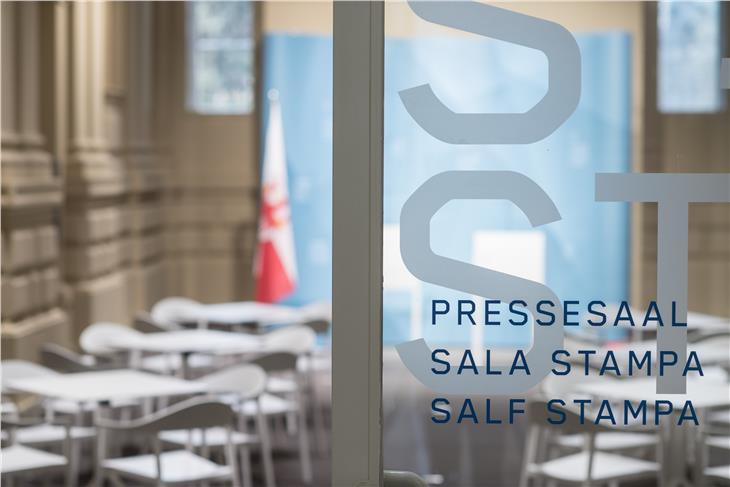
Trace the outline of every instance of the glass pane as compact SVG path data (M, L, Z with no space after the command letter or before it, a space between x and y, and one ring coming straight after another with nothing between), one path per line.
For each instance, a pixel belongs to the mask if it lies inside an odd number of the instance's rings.
M658 105L661 112L716 112L724 107L724 95L720 85L721 33L721 3L713 1L702 2L672 1L667 0L658 3L658 29L659 33L658 54Z
M222 114L249 113L254 107L254 77L253 6L248 0L237 2L193 2L188 5L188 57L189 61L188 100L189 108L199 113Z
M719 29L721 10L716 2L659 5L659 39L644 26L655 5L638 2L392 2L386 3L384 106L383 351L383 455L385 469L416 472L431 485L504 486L582 483L585 468L565 466L586 458L588 445L577 439L590 432L605 398L619 426L625 424L624 404L634 408L643 401L656 411L658 326L651 319L657 296L657 206L640 203L665 182L643 179L651 173L729 172L730 148L727 143L728 113L719 102L717 67L728 39ZM706 272L726 281L730 265L727 251L715 259L708 237L728 246L727 206L690 205L689 252L676 258L689 259L688 296L671 296L678 303L689 299L688 334L692 340L714 327L729 332L727 299L711 292L701 275ZM717 117L670 117L657 112L654 102L646 106L645 93L653 91L655 58L642 47L657 42L674 66L657 74L670 82L661 88L686 107L720 110ZM688 459L686 435L697 435L698 428L680 430L674 416L666 422L668 438L651 437L652 446ZM645 485L655 485L661 477L671 485L693 467L647 451L646 459L660 465ZM583 411L583 427L552 426L546 402ZM626 369L631 353L639 356L651 350L653 372ZM639 186L634 207L605 189L609 180L619 180L613 192ZM692 400L701 401L695 387L708 387L696 375L687 382ZM727 338L704 357L727 352ZM607 459L595 457L594 469L610 469ZM634 455L624 443L613 454ZM730 392L725 372L720 374L724 393ZM658 286L663 290L676 279L666 278ZM673 320L671 313L662 315L668 329ZM618 370L600 369L615 360ZM531 442L541 429L539 444Z

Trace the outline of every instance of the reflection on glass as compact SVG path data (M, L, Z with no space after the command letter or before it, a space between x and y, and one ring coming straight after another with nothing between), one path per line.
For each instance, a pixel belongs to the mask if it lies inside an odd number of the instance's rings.
M721 110L724 105L723 95L719 85L720 79L719 68L721 60L720 46L721 42L720 2L689 2L665 1L658 3L658 107L661 112L713 112Z

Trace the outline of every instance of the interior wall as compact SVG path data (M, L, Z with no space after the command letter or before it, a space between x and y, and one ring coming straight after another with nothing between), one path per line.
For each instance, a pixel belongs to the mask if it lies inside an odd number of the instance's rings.
M256 114L236 115L215 115L194 113L186 108L185 4L176 2L156 5L160 18L164 19L166 36L160 39L159 54L168 58L167 71L159 73L159 89L169 92L168 104L165 108L168 168L166 175L165 219L167 226L165 249L165 264L168 291L172 294L183 295L206 302L240 300L253 297L252 268L256 228L258 184L258 128Z

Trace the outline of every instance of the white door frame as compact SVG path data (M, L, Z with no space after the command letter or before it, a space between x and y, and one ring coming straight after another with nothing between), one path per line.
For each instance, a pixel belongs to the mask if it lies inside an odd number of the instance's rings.
M382 485L382 269L383 87L384 33L384 3L379 1L335 1L333 35L333 210L332 290L333 313L332 366L332 484L337 487Z

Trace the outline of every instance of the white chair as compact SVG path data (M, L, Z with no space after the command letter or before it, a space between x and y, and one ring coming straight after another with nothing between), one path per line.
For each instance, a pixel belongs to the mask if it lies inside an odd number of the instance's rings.
M615 487L622 481L635 480L646 478L656 478L659 464L624 456L596 450L596 436L598 432L609 431L608 427L596 425L592 419L586 419L582 424L578 414L567 408L560 409L567 415L565 421L559 425L553 425L547 420L551 418L548 413L547 402L540 400L532 400L527 406L529 425L528 438L523 463L520 487L527 487L530 479L540 479L571 484L580 484L585 487L600 483ZM583 451L552 459L538 459L538 446L542 435L558 434L582 434L588 437Z
M302 377L297 368L299 355L289 352L273 352L255 358L250 362L263 368L269 376L279 375L282 381L286 381L288 392L277 394L268 392L261 395L258 404L262 415L268 418L284 417L287 422L289 433L296 431L298 438L298 447L303 482L308 483L312 482L312 464L308 428L306 418L306 407L304 395L301 385ZM241 412L245 415L250 416L256 413L256 405L249 402L242 405ZM268 391L270 382L266 382ZM293 389L288 387L293 385Z
M274 374L270 374L266 390L274 394L294 395L298 393L305 407L305 413L311 411L314 422L315 432L318 446L320 451L324 450L327 441L324 426L324 414L322 401L318 400L316 384L316 373L323 371L322 363L330 364L330 357L315 356L317 336L315 327L307 324L292 325L276 330L264 335L264 343L268 351L280 351L294 354L298 356L297 365L298 375L290 371L281 370ZM328 326L328 322L320 324Z
M85 353L102 357L117 357L121 354L113 345L121 338L141 338L144 334L127 326L115 323L107 322L97 322L86 327L82 332L79 338L79 342L80 346Z
M118 366L137 368L163 374L172 374L180 370L183 362L178 354L155 354L143 356L143 354L134 352L130 353L121 352L112 345L120 339L144 340L145 334L133 328L120 324L105 322L91 324L85 328L81 334L79 340L81 348L87 353L99 357L103 357L110 360ZM213 361L208 357L197 354L195 358L190 360L191 367L209 367Z
M135 315L134 324L135 330L145 333L152 333L170 331L175 331L183 329L182 326L174 322L164 321L160 322L154 319L150 313L144 312L140 312Z
M49 368L62 373L85 372L97 369L99 365L94 357L90 355L81 355L69 349L55 343L46 343L41 347L40 354L40 362L45 366Z
M238 429L232 432L231 441L240 450L241 466L244 487L250 487L252 483L250 461L250 447L260 447L265 480L268 487L274 487L275 483L270 441L266 422L257 403L265 390L266 375L261 367L251 364L241 364L207 375L197 380L204 383L209 393L219 395L224 401L240 412L244 403L252 403L256 412L251 416L239 415ZM209 448L224 447L227 439L223 428L218 427L205 430L188 431L184 430L163 431L159 436L166 443L183 446L203 447L204 436ZM258 430L254 433L249 432L247 421L248 417L254 417Z
M71 442L70 448L77 453L81 441L93 439L95 435L95 428L79 426L65 426L54 424L56 420L55 415L59 413L74 417L78 422L80 414L85 411L77 404L64 401L55 400L51 401L44 401L43 405L46 421L36 421L23 427L17 427L13 433L13 440L19 445L41 447L57 447L64 444L67 440ZM21 360L8 360L1 363L0 368L3 386L2 390L3 394L13 394L13 391L5 387L8 381L61 375L59 373L37 364ZM78 466L76 462L78 455L74 453L69 464L69 478L75 479L77 474ZM3 409L3 419L10 421L21 421L17 410L6 411ZM21 448L15 448L15 452L21 451Z
M730 481L730 465L722 465L724 466L709 467L704 470L704 476L706 480L713 481L717 481L722 482L722 485L727 485Z
M158 324L173 329L180 326L185 323L197 323L199 328L207 328L207 321L200 319L199 311L201 304L194 300L182 297L168 297L157 302L152 308L150 314L153 320Z
M148 484L163 486L231 480L235 487L240 486L236 468L235 448L232 441L235 414L229 405L208 399L193 398L179 403L145 417L130 421L113 421L101 419L97 420L100 437L98 459L101 475L120 485L124 479L137 485ZM179 450L162 451L160 433L167 430L204 430L220 426L225 432L225 450L226 465L220 465L187 449ZM106 436L111 431L139 435L151 439L154 453L118 458L106 458ZM206 446L206 438L203 433L202 438L203 450Z
M709 436L704 432L698 435L698 441L695 451L696 473L701 473L702 477L695 479L697 485L707 485L707 481L719 481L726 484L730 479L730 465L711 466L707 466L710 450L715 449L730 453L730 436Z
M3 417L2 422L2 430L8 437L6 441L10 444L0 449L0 472L4 485L13 486L15 481L31 473L35 480L39 474L65 472L65 484L70 487L73 478L69 470L69 462L67 456L29 447L20 443L16 434L20 430L44 423L36 421L31 422ZM71 449L70 427L62 427L64 432L62 439L64 452L69 456Z

